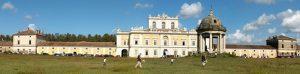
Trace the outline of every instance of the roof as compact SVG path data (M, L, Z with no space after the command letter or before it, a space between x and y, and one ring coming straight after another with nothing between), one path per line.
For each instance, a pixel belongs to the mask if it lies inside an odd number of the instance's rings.
M28 28L24 31L22 31L15 34L13 35L37 35L37 32L29 28Z
M241 49L277 49L273 47L268 45L226 45L226 48Z
M275 35L277 36L273 36L267 40L273 39L282 40L297 40L295 39L287 36L281 35Z
M96 47L115 47L115 45L116 47L115 42L41 42L36 45L38 46L81 46Z
M14 44L11 42L0 42L0 46L12 46Z
M206 16L208 17L203 18L198 28L197 27L197 32L210 31L221 31L226 32L226 28L222 25L221 21L216 17L214 16L213 11L212 9L210 12L210 15Z

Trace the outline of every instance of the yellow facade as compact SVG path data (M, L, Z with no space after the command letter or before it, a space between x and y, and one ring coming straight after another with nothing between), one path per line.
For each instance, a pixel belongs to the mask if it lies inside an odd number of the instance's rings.
M237 56L249 58L275 58L277 57L277 53L276 49L228 49L228 47L225 51L225 52L236 55Z
M79 54L83 54L98 55L110 55L115 56L116 51L116 47L92 47L76 46L38 46L37 49L37 53L39 54L46 53L50 55L59 54L63 54L61 53L68 54L75 54L73 53Z

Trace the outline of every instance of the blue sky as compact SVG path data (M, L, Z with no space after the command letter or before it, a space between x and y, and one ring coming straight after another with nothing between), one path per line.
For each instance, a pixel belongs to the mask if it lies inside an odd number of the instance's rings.
M48 33L64 33L87 34L94 34L113 33L113 29L118 28L124 30L128 30L132 27L137 26L142 26L147 27L147 19L148 15L155 15L165 13L171 16L180 16L180 20L181 26L190 29L196 28L198 21L207 16L212 5L216 15L222 22L222 23L228 30L227 34L229 43L261 44L264 44L267 37L274 35L280 35L280 34L289 36L299 39L298 35L300 32L300 22L296 20L300 20L300 0L171 0L173 1L165 0L94 0L0 0L1 7L0 14L0 34L12 34L27 27L30 23Z

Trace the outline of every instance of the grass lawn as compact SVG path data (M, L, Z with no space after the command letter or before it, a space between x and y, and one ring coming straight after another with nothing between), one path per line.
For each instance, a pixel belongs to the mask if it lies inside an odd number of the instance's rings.
M0 74L34 74L38 73L38 74L42 73L51 74L83 74L81 73L90 74L198 74L202 73L225 74L230 74L234 73L243 74L247 73L256 74L266 73L271 74L275 73L278 74L286 73L299 74L300 72L300 58L263 59L253 59L231 58L209 58L206 66L202 67L200 63L200 57L197 58L195 57L177 58L172 66L170 63L170 59L146 59L142 69L135 69L134 66L136 62L136 58L108 58L107 61L108 63L106 67L103 67L101 61L102 63L103 58L98 57L94 58L88 57L58 57L54 56L32 55L10 55L0 54Z

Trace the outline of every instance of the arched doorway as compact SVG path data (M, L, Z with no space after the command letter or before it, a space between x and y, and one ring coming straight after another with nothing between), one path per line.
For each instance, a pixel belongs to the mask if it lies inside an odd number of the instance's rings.
M128 55L128 51L125 49L124 49L120 52L122 52L121 55L122 53L121 57L127 57Z

